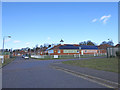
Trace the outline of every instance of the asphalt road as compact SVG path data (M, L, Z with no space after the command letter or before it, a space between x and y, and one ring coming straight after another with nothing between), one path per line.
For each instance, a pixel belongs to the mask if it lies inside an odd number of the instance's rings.
M4 67L3 66L2 73L2 87L5 88L108 88L106 87L101 85L94 82L89 81L85 79L75 76L72 75L68 73L62 72L64 71L57 70L53 68L52 68L50 64L58 61L59 62L61 60L41 60L43 61L33 59L27 60L24 59L20 57L17 57L13 62Z

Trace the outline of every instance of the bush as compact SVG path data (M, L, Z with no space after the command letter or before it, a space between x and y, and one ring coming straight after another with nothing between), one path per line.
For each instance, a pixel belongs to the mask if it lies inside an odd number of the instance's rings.
M120 58L120 51L116 51L116 56Z
M115 56L111 55L110 54L110 58L115 58Z

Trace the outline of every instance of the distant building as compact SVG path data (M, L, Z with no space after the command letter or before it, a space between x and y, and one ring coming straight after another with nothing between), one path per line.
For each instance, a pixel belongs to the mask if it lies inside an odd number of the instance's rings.
M120 47L120 44L116 44L118 45L115 45L115 47Z
M113 47L108 47L107 50L107 57L116 57L116 55L117 57L116 52L120 51L120 44L118 44Z
M71 44L65 44L63 45L59 44L59 45L46 49L46 54L51 55L68 55L81 54L81 55L86 54L94 54L101 53L97 46L85 45Z
M103 49L105 50L109 47L113 47L111 45L107 44L103 44L101 45L100 46L99 44L98 49Z

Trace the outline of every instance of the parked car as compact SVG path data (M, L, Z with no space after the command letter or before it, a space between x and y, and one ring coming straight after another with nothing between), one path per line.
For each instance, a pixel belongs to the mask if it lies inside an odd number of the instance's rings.
M24 59L29 59L29 57L28 56L24 56Z
M22 59L23 58L26 56L22 55Z

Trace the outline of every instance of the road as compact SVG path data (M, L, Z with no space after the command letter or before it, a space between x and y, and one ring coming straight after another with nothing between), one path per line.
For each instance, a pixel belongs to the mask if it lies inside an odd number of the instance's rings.
M89 81L85 79L72 75L68 73L62 72L64 71L57 70L51 67L51 64L55 62L60 62L60 60L36 60L34 59L26 60L20 57L17 57L13 62L4 67L3 66L2 73L2 87L5 88L106 88L106 87L101 85L94 82Z

